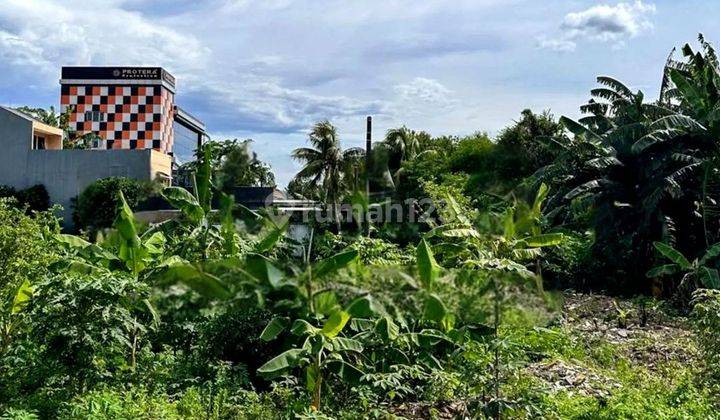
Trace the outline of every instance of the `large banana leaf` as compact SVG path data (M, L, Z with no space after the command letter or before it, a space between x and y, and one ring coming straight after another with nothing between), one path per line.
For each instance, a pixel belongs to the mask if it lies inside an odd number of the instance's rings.
M654 242L653 244L656 249L664 256L679 266L684 270L689 270L691 267L691 263L681 253L670 246L664 243L660 242Z
M343 329L347 323L350 318L350 316L347 312L343 311L336 311L330 316L323 326L320 332L325 336L329 338L333 338L337 336Z
M166 187L161 193L166 200L175 208L179 210L190 220L194 223L200 223L205 216L205 211L195 196L185 189L180 187Z
M361 379L364 374L364 372L352 365L342 360L331 360L326 363L326 367L332 372L339 376L343 381L350 384L354 384L359 383Z
M201 265L194 265L177 257L172 257L165 263L158 267L160 271L153 276L153 280L166 284L179 283L183 283L202 295L207 298L212 299L227 299L231 297L231 293L227 287L219 278L212 274L203 271Z
M11 313L16 314L22 311L27 305L32 297L34 290L29 281L25 280L18 289L14 297L13 302L11 308Z
M221 231L223 238L223 247L226 253L230 255L235 255L238 251L238 245L235 239L236 230L235 227L235 220L233 215L234 203L234 196L220 192L220 207Z
M312 272L314 278L320 278L338 271L348 266L353 262L357 260L359 253L357 250L351 249L352 250L347 250L322 260L315 263Z
M663 276L666 275L672 275L680 271L679 265L675 264L664 264L666 265L661 265L653 268L649 270L645 275L650 278Z
M259 234L259 239L257 244L255 247L255 251L260 253L269 251L275 247L275 246L284 235L289 225L290 221L289 217L283 217L278 224L277 222L271 220L265 219L266 228Z
M715 289L720 289L720 275L717 269L714 269L706 267L700 267L699 273L700 280L704 288Z
M137 232L134 216L121 190L119 191L120 207L115 221L114 226L118 233L120 240L120 244L118 252L119 259L125 263L126 267L136 275L145 268L144 258L148 255L143 247Z
M423 314L423 319L440 323L447 314L447 310L444 304L439 297L433 294L430 294L425 298Z
M566 117L562 116L559 121L562 125L575 135L584 137L585 139L590 140L600 141L601 137L581 124L577 122Z
M632 146L632 151L635 153L640 153L651 146L671 140L685 133L685 130L678 128L672 128L670 129L664 129L652 131L639 139Z
M264 341L271 341L278 337L283 331L287 328L289 320L285 317L275 317L269 322L263 330L259 338Z
M435 259L432 250L424 238L422 238L416 249L416 259L421 282L424 288L430 290L433 286L439 274L440 268Z
M284 352L269 361L259 368L257 372L264 377L271 378L278 376L292 368L297 366L303 353L303 349L292 349Z
M703 266L704 264L705 266L708 261L711 261L719 256L720 256L720 243L718 243L713 245L708 248L703 256L699 261L699 265Z
M554 246L560 244L563 240L563 233L547 233L533 236L522 239L530 247L543 247Z
M298 319L293 322L291 328L291 332L293 335L300 336L311 335L317 333L318 329L307 321L302 319Z
M206 144L199 153L200 163L197 172L195 185L196 187L196 196L198 202L206 215L211 211L212 191L212 164L213 152L211 144Z
M387 312L383 305L371 296L367 295L355 299L350 303L346 309L346 312L350 314L354 318L370 318L385 315Z
M400 330L397 324L388 316L384 316L377 321L375 325L375 332L386 342L390 341L394 341L399 335Z
M74 235L66 234L56 234L55 237L59 242L66 244L74 248L85 248L91 245L91 243L82 238Z
M286 275L279 269L273 265L269 259L259 254L249 254L246 259L245 270L256 279L271 286L272 288L276 289L280 287Z
M341 337L336 337L329 341L333 351L345 352L349 351L358 352L363 352L363 347L360 341L353 339Z
M672 81L681 94L680 97L691 106L695 109L703 109L704 107L703 95L697 89L681 72L676 69L670 69L669 73Z

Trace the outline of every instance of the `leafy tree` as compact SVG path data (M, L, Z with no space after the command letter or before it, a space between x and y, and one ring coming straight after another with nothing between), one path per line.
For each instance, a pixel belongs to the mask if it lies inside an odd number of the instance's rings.
M48 125L64 129L68 129L69 113L57 113L53 105L48 108L50 109L27 107L29 106L23 106L16 109Z
M548 110L544 111L540 114L535 114L530 109L526 109L521 112L521 118L512 125L502 130L498 135L496 141L498 149L496 153L497 162L496 167L503 179L516 181L531 175L540 168L552 162L554 156L541 140L548 137L560 136L564 130L562 126Z
M215 168L217 185L220 190L230 194L235 186L275 186L275 178L268 165L259 160L256 153L250 153L249 146L252 140L245 140L239 143L236 139L225 141L218 146L218 152L215 161Z
M87 186L77 198L73 205L73 220L75 228L80 230L88 229L93 232L110 227L115 219L118 207L118 193L122 192L130 207L134 208L157 192L157 185L153 183L118 177L111 177L98 180Z
M31 211L47 211L50 207L50 200L49 195L44 185L38 184L22 190L17 190L12 187L0 186L0 198L13 198L17 200L17 204L21 207L27 206L27 209Z

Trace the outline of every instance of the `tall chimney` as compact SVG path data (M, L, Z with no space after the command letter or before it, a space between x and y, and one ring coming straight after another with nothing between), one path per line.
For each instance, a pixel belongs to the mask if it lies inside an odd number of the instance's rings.
M372 134L372 117L367 115L366 126L366 152L365 167L365 187L366 199L369 206L370 200L370 172L371 168ZM366 220L366 235L369 236L370 232L370 221L367 213L365 216Z

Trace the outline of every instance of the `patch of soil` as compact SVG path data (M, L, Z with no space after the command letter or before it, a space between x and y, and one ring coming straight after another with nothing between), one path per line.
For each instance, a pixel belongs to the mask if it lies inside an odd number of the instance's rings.
M561 323L565 327L584 338L605 341L618 347L627 358L652 370L663 364L673 361L681 363L692 363L697 357L693 344L694 334L690 329L686 318L679 316L672 316L657 307L645 306L644 315L642 307L636 302L594 294L566 293Z
M466 404L462 401L456 401L440 404L434 404L423 402L404 403L392 408L393 414L402 418L411 419L454 419L463 418L463 415L466 411Z
M547 362L539 362L528 365L527 370L535 376L545 381L553 390L558 391L562 390L583 395L597 397L608 397L612 389L622 386L610 378L605 377L591 370L579 365L575 365L559 360Z
M668 366L672 362L683 364L698 363L698 355L694 343L694 335L686 318L666 313L658 305L645 307L645 314L637 302L601 295L570 292L566 294L560 321L560 325L591 346L599 342L609 343L624 357L635 365L644 367L652 371ZM531 363L525 368L532 374L547 384L551 389L597 397L608 397L613 389L622 386L617 381L581 364L570 361L554 360Z

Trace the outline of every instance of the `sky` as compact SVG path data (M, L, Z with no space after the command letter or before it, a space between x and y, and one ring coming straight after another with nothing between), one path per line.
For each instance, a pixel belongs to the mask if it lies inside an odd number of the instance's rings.
M326 119L337 125L343 147L364 145L365 116L374 116L374 139L380 139L388 128L404 125L436 135L465 135L484 130L492 135L518 118L522 109L549 110L556 116L576 117L598 75L611 75L651 98L657 97L663 64L672 48L695 42L699 31L710 41L720 41L720 1L627 1L623 2L510 0L153 0L0 0L0 105L59 106L59 74L62 65L140 65L164 67L177 77L176 103L204 121L213 140L253 138L252 149L273 167L279 186L283 188L302 165L289 159L292 149L306 145L307 132L314 122Z

